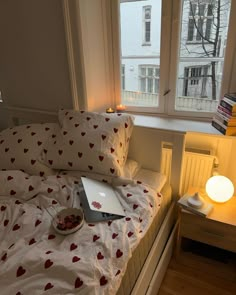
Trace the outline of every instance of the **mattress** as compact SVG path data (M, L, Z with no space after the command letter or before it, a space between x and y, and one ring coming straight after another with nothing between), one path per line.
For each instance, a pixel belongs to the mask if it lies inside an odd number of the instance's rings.
M132 254L132 256L128 263L126 271L121 283L120 287L117 293L119 295L125 295L130 294L133 288L150 250L157 235L164 219L170 206L172 199L171 192L171 188L169 184L165 183L161 191L163 198L160 209L158 211L148 231L137 247ZM158 181L161 179L157 176Z

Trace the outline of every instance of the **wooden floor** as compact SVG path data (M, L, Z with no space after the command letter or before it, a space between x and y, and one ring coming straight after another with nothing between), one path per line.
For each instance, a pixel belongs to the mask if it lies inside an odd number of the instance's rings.
M227 295L236 295L236 254L203 245L203 249L200 251L193 251L189 250L181 251L178 258L173 257L170 263L160 289L158 295ZM205 257L202 254L204 253Z

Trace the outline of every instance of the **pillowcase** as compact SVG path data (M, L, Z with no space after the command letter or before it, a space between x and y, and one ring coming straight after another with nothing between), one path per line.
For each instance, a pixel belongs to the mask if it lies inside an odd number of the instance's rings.
M22 170L27 173L31 175L38 175L42 176L56 174L52 169L41 163L37 160L49 136L54 136L53 133L56 128L60 128L58 124L50 123L46 123L44 124L33 124L17 126L15 127L6 129L0 132L0 170Z
M133 179L138 172L140 170L141 166L139 163L134 160L127 158L127 160L122 170L121 176L124 178Z
M161 190L164 186L167 180L167 176L159 172L141 168L135 176L135 179L140 182L149 186L155 190L155 191L160 192Z
M0 171L0 196L7 196L17 198L19 198L23 200L28 200L35 196L40 190L41 184L41 178L37 176L29 176L28 174L21 172L23 171L16 170L18 171Z
M107 175L120 176L127 157L130 137L133 129L133 117L127 114L111 114L69 110L60 110L58 115L61 128L57 133L55 138L50 137L44 151L41 155L40 160L45 164L54 169L87 171Z

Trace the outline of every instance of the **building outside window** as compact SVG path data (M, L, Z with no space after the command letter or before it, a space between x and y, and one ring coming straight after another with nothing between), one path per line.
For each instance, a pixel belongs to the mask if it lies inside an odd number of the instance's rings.
M210 39L213 19L213 2L211 1L203 1L195 0L193 1L189 1L189 11L188 32L188 36L187 41L190 42L201 42L202 40L202 36L203 36L208 40Z
M208 65L204 66L186 67L184 69L184 79L183 96L198 97L208 97L207 93L206 88L208 77L207 78L208 72Z
M154 65L141 65L139 66L140 78L140 91L143 92L157 94L159 90L159 67Z
M128 69L134 69L126 72L125 90L122 91L122 103L127 105L128 109L136 111L138 106L142 112L155 112L194 117L194 113L198 112L196 117L212 117L212 113L216 110L220 96L223 78L224 66L225 55L228 49L227 44L228 29L233 32L233 26L229 28L229 21L231 5L231 0L146 0L143 7L143 1L135 0L120 0L120 31L121 53L120 62ZM174 10L175 19L172 19ZM167 16L162 19L162 15ZM146 44L150 46L142 46Z

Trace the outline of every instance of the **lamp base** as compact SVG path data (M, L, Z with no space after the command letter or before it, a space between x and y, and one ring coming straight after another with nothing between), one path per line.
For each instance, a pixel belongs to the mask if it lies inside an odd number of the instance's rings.
M196 192L193 196L189 197L187 201L188 205L194 208L198 209L202 208L202 207L204 204L204 199L200 196L198 192Z

